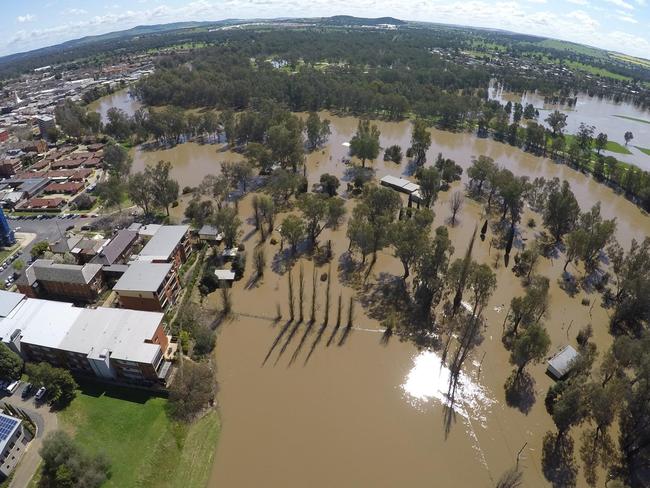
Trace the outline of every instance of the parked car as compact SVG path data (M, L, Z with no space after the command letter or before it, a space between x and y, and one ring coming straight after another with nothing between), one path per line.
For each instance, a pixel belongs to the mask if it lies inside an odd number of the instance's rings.
M16 380L9 384L6 388L6 390L10 395L14 393L19 386L20 386L21 382L20 380Z
M66 232L71 230L74 229L75 226L74 225L70 225L68 226L67 226L65 230L66 230Z
M21 397L24 399L28 398L31 395L32 391L32 384L30 383L25 384L25 385L21 394Z
M45 387L41 386L37 391L35 395L35 400L37 401L41 401L44 397L47 391Z

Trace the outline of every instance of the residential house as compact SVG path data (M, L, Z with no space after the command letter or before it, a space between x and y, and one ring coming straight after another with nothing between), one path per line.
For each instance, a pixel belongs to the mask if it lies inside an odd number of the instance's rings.
M219 232L219 230L214 226L207 224L202 226L198 233L199 240L203 242L216 243L220 242L223 238L223 234Z
M53 211L57 211L61 209L65 204L65 199L58 197L53 198L32 198L19 205L15 205L17 210L32 210Z
M117 295L120 305L125 308L148 311L164 311L175 302L180 292L180 285L175 268L172 263L153 263L137 261L131 264L112 289Z
M47 298L88 302L95 301L103 288L104 284L101 265L89 263L83 265L71 264L58 264L51 260L38 259L27 268L16 281L19 291L29 297L36 298Z

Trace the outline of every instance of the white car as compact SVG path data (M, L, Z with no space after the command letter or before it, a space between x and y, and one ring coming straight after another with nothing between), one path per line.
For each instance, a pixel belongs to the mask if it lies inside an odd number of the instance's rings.
M40 387L37 391L35 395L35 399L36 401L40 401L45 395L47 391L45 387Z

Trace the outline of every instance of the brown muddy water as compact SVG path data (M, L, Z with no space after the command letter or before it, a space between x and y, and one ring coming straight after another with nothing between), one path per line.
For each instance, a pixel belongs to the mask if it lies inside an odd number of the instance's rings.
M223 425L209 487L285 486L294 487L493 486L501 474L515 464L518 451L523 448L519 464L524 472L524 486L550 486L541 472L542 436L554 427L542 400L552 382L544 373L544 364L530 367L537 399L526 414L505 404L503 385L512 368L500 339L507 307L512 297L524 293L519 280L501 264L497 270L498 286L485 312L488 325L483 343L475 350L465 369L455 415L446 432L444 409L447 372L436 353L401 341L395 336L384 342L372 293L378 281L402 274L401 264L387 250L381 253L366 290L337 268L347 249L346 223L336 231L325 231L319 241L333 240L332 285L329 325L323 329L325 283L317 281L317 321L313 326L287 324L287 273L278 245L264 244L268 269L260 282L252 283L252 253L260 238L252 230L250 195L238 203L244 226L243 240L249 258L245 278L232 288L235 318L221 326L215 353L219 386L218 401ZM432 130L432 146L427 155L430 163L439 151L467 168L473 156L486 154L519 175L554 177L569 180L583 210L600 200L605 218L617 217L617 237L624 246L650 233L650 220L628 201L583 174L491 140ZM581 292L570 298L557 284L564 262L560 259L544 261L537 271L551 279L550 311L545 323L552 340L552 352L575 341L576 332L590 322L594 328L594 341L602 352L610 343L607 311L601 308L598 294ZM240 157L215 145L184 144L168 150L149 152L135 150L134 171L162 159L170 160L181 186L198 184L205 175L218 172L220 163ZM308 155L307 173L311 184L325 171L343 177L346 166L340 161L349 149L344 145L355 132L357 119L332 117L332 134L325 149ZM474 227L483 221L481 206L466 198L458 223L450 232L458 256L462 255ZM410 123L379 123L382 146L410 144ZM356 296L355 326L347 337L334 327L338 294L342 294L345 325L349 296ZM466 182L465 174L462 181L438 196L434 226L444 225L449 216L449 196ZM375 161L377 176L408 174L408 166ZM475 247L474 260L493 263L496 257L488 239ZM305 257L305 314L309 316L313 262ZM216 311L221 301L216 293L205 300L204 308ZM527 210L521 222L542 219ZM537 230L524 228L524 238L532 240ZM284 319L277 323L273 320L279 303ZM328 271L328 264L317 266L317 275ZM178 220L182 219L182 205L173 211ZM299 264L293 266L296 289ZM579 475L578 486L587 486Z

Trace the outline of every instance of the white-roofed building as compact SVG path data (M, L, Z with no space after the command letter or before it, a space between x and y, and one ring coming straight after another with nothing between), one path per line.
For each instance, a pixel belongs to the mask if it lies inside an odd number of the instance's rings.
M0 294L0 312L7 315L0 317L0 340L29 361L44 362L71 370L75 373L123 382L151 385L164 381L169 373L171 363L165 360L169 353L170 339L163 331L163 313L123 309L106 308L88 309L75 307L70 303L28 298L21 294Z
M177 266L185 262L191 251L191 246L189 229L189 225L170 225L168 226L161 226L142 249L137 259L139 261L159 263L176 263Z
M117 294L121 307L147 311L164 311L175 302L180 292L180 284L174 266L169 263L156 263L136 261L131 264L112 289Z

